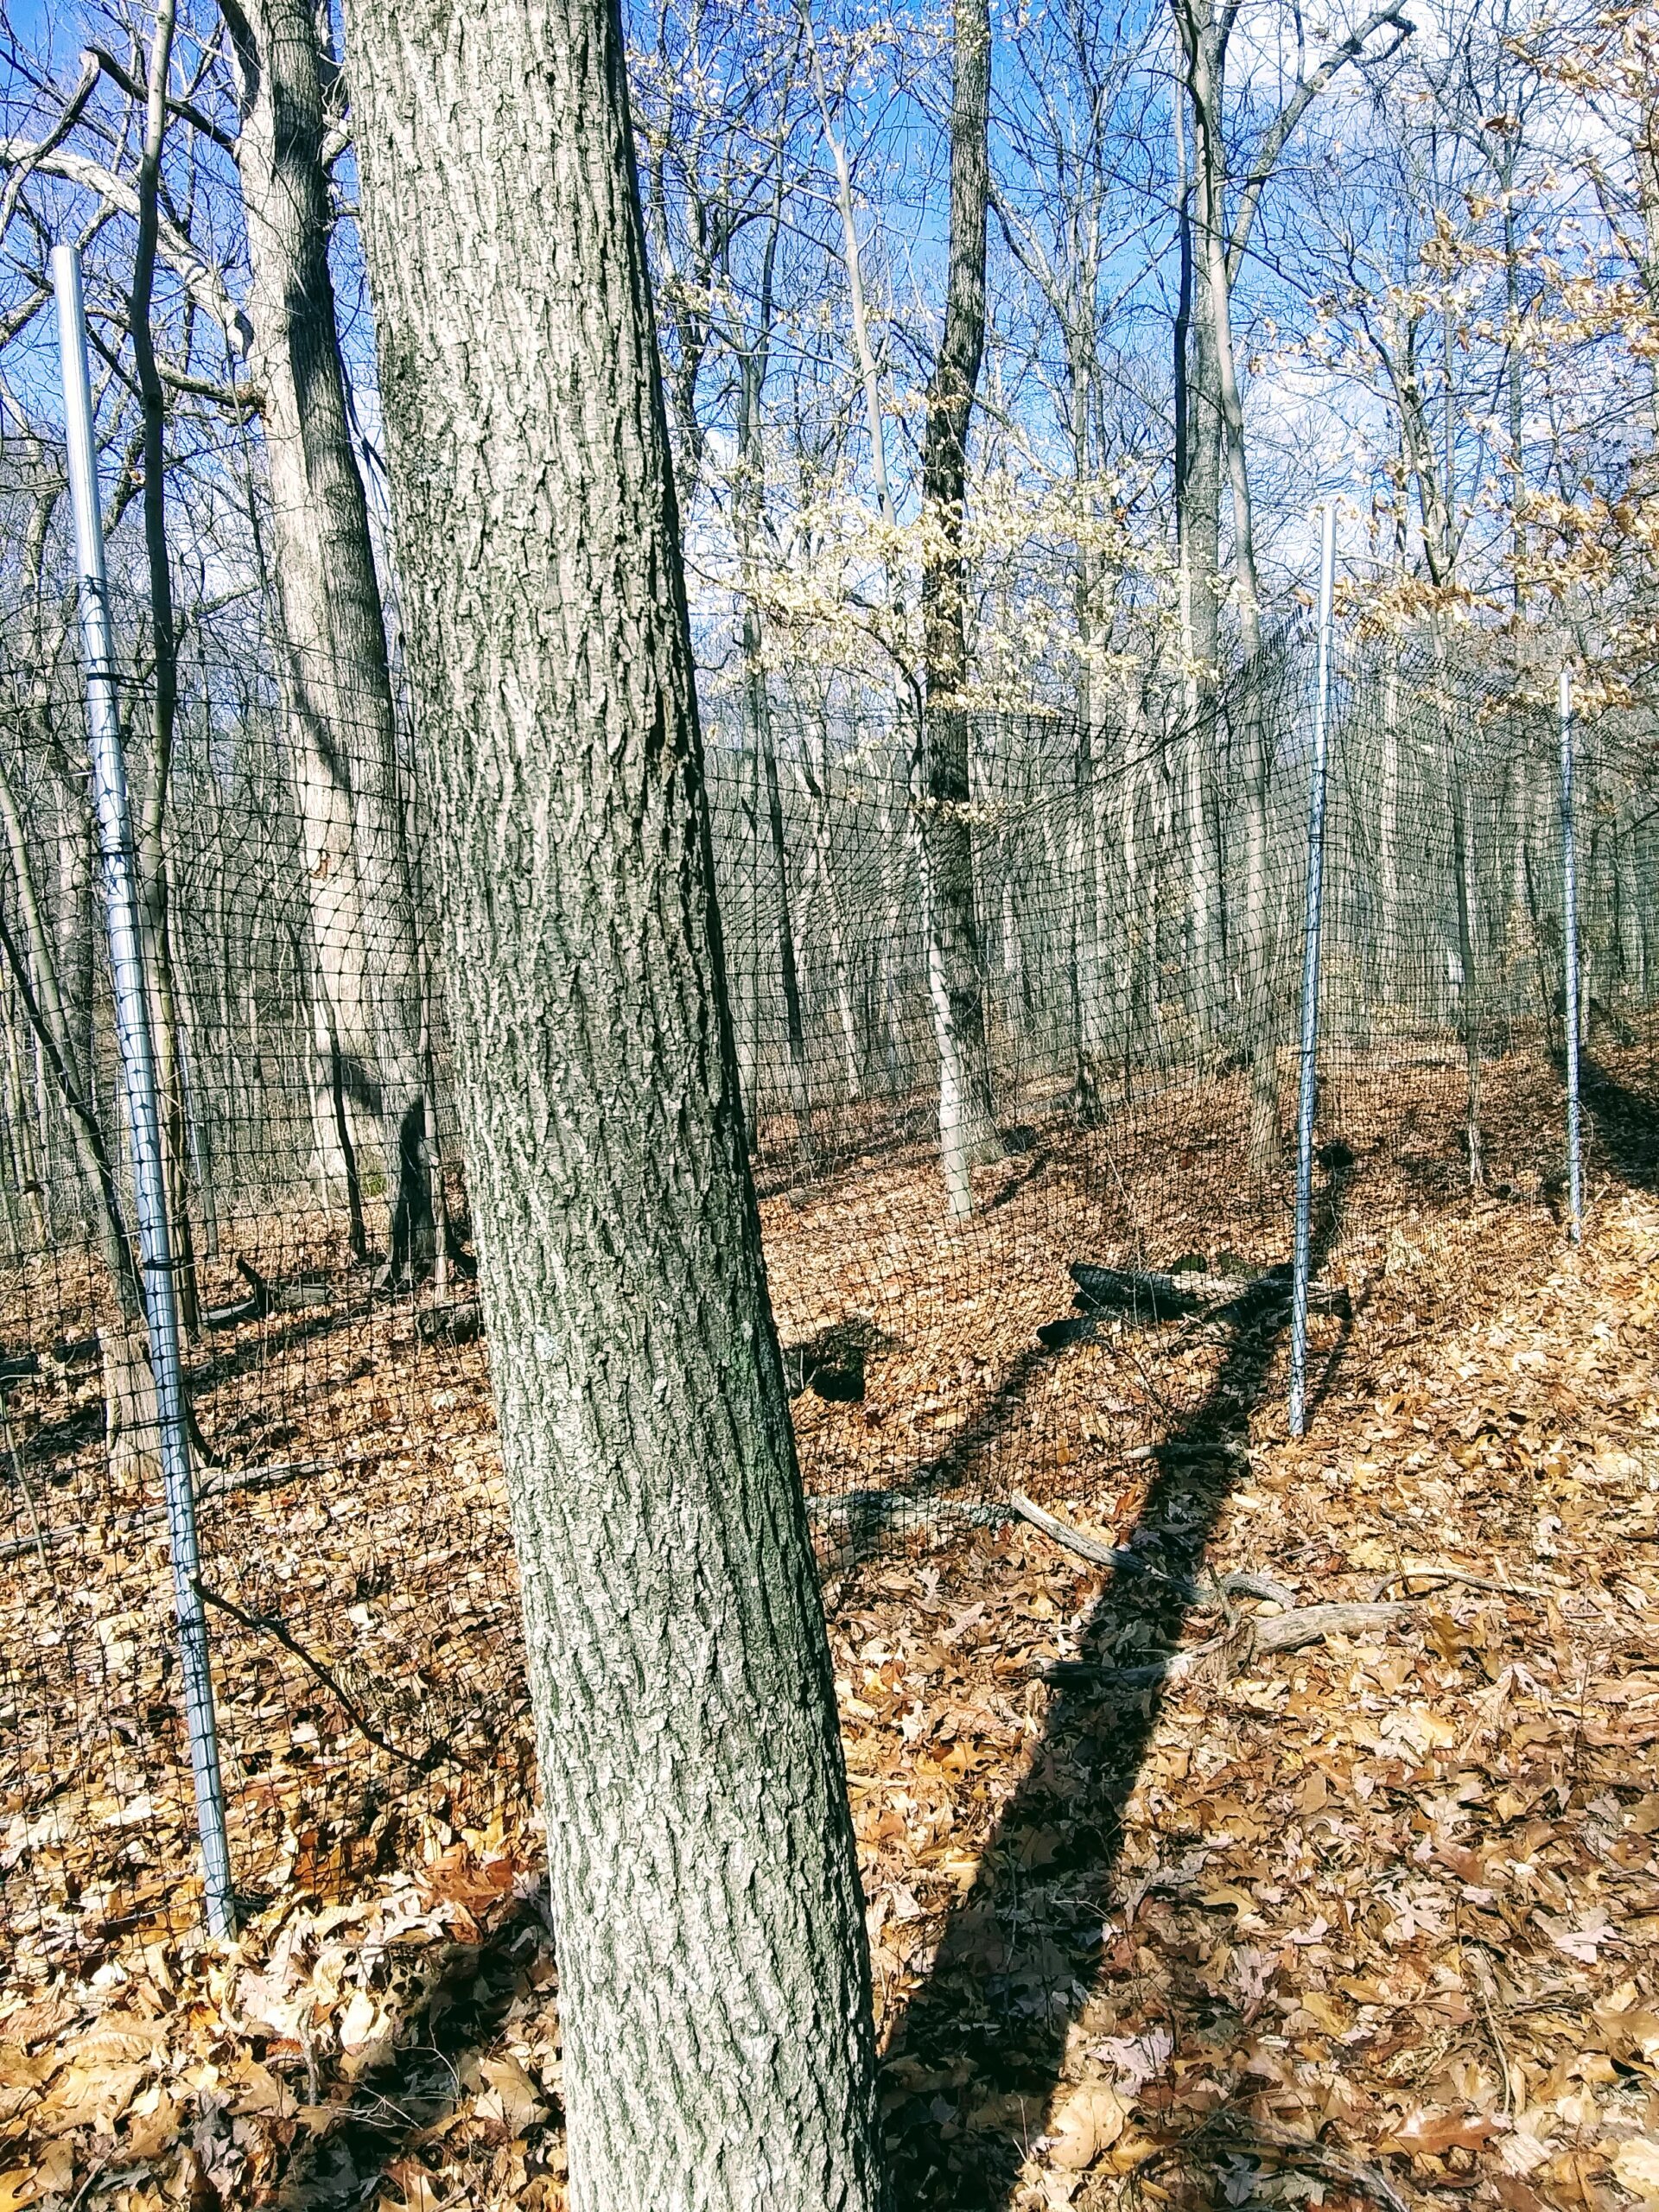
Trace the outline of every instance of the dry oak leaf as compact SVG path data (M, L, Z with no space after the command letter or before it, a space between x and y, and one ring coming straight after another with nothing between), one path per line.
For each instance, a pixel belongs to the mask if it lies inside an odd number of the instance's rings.
M1108 2083L1083 2085L1070 2096L1061 2108L1050 2132L1052 2162L1068 2171L1079 2171L1090 2166L1098 2156L1118 2140L1127 2124L1128 2113L1122 2101Z
M128 2158L148 2161L157 2158L180 2138L181 2110L175 2100L157 2085L139 2100L130 2114L123 2149Z
M54 2142L36 2164L0 2174L0 2212L14 2212L45 2196L66 2194L71 2187L73 2175L73 2154L67 2144Z
M75 2041L74 2054L77 2063L87 2067L100 2063L134 2063L153 2056L164 2040L160 2030L151 2024L140 2021L130 2014L114 2013Z
M511 2056L480 2062L480 2073L489 2087L478 2098L477 2109L480 2117L500 2120L513 2136L522 2135L547 2115L537 2086L522 2066Z
M397 2162L387 2168L387 2177L394 2183L400 2193L406 2212L437 2212L441 2202L432 2176L418 2159L412 2158Z
M1644 2206L1659 2206L1659 2142L1643 2135L1627 2139L1613 2151L1611 2160L1613 2174L1623 2188L1639 2199Z
M67 2070L31 2116L31 2126L42 2136L55 2139L91 2126L109 2133L133 2101L149 2069L143 2063L77 2063Z
M1593 2007L1592 2017L1602 2044L1612 2058L1626 2064L1637 2059L1649 2066L1659 2065L1659 2014L1641 2008L1615 2009L1605 2005Z
M1491 2118L1475 2113L1419 2108L1382 2147L1389 2151L1439 2154L1452 2147L1480 2150L1491 2136L1498 2132L1498 2123Z

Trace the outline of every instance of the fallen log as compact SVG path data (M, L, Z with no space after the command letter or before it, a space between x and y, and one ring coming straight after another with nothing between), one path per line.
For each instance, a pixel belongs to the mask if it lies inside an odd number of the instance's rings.
M1009 1497L1010 1509L1058 1543L1094 1564L1162 1582L1174 1580L1141 1554L1089 1535L1038 1506L1022 1492L1015 1491ZM1287 1608L1294 1606L1294 1592L1265 1574L1233 1571L1214 1578L1213 1590L1225 1596L1249 1596ZM1205 1592L1197 1584L1182 1580L1178 1586L1189 1601L1199 1605L1205 1602Z
M476 1340L482 1332L481 1306L477 1299L430 1306L416 1313L416 1332L423 1342L461 1345Z
M1034 1503L1023 1491L1012 1491L1008 1503L1011 1510L1053 1541L1093 1564L1130 1575L1166 1579L1152 1562L1126 1548L1113 1545L1076 1529Z
M1139 1691L1183 1680L1206 1661L1227 1649L1243 1664L1262 1656L1301 1649L1332 1636L1374 1634L1389 1629L1403 1616L1419 1611L1418 1602L1408 1600L1383 1604L1331 1601L1243 1623L1234 1629L1146 1666L1122 1669L1088 1662L1056 1662L1039 1670L1039 1678L1058 1686Z
M1067 1271L1077 1288L1077 1304L1085 1312L1117 1313L1132 1319L1160 1321L1186 1317L1198 1312L1200 1303L1184 1281L1179 1283L1174 1276L1078 1262L1070 1265Z
M323 1280L305 1277L289 1284L270 1284L245 1257L238 1256L235 1268L250 1287L245 1299L202 1310L203 1325L219 1331L267 1318L273 1313L299 1311L330 1303L334 1294L332 1286Z
M906 1491L863 1489L839 1493L807 1493L805 1500L809 1519L816 1527L842 1520L855 1526L860 1533L876 1533L906 1522L919 1527L956 1524L996 1526L1010 1519L1009 1505L915 1496Z
M1164 1274L1073 1262L1067 1270L1076 1287L1075 1313L1042 1326L1036 1332L1046 1349L1058 1350L1092 1339L1100 1323L1116 1319L1136 1325L1185 1319L1222 1320L1238 1325L1278 1317L1288 1306L1294 1292L1292 1269L1285 1264L1249 1278L1181 1268ZM1351 1318L1351 1302L1346 1287L1314 1283L1307 1286L1308 1311Z

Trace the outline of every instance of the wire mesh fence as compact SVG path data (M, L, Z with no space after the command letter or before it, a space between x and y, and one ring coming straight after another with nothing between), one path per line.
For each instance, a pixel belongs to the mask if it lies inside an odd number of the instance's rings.
M927 797L925 730L863 694L766 685L709 703L705 768L734 1027L805 1490L826 1568L1005 1517L1015 1490L1112 1517L1135 1468L1158 1452L1237 1452L1285 1391L1314 657L1293 632L1209 700L1128 696L1107 714L963 715L945 734L966 771L963 797ZM291 1884L328 1896L397 1859L408 1830L530 1833L536 1817L518 1609L423 852L426 831L405 729L303 656L200 645L164 746L139 671L122 688L137 879L232 1878L243 1897ZM86 775L81 686L32 662L10 670L0 770L5 849L0 893L0 1930L24 1977L137 1926L174 1926L200 1911L200 1879L151 1370L131 1257L134 1187ZM1561 1234L1567 993L1556 721L1428 646L1339 658L1330 722L1307 1393L1313 1415L1381 1286L1402 1327L1472 1278L1538 1263ZM1642 731L1606 720L1579 739L1579 1007L1591 1194L1652 1176L1655 808Z

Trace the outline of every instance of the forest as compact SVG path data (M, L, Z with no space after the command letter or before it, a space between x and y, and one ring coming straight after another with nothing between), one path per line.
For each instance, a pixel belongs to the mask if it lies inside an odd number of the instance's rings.
M1616 2212L1659 2205L1659 9L1577 0L0 0L0 2212Z

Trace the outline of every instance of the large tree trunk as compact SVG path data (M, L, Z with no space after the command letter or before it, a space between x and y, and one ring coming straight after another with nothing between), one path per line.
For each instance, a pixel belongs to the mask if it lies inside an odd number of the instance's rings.
M327 249L330 215L323 150L324 112L315 10L302 0L226 0L244 111L238 154L248 219L254 377L262 388L283 671L310 909L318 1062L318 1122L328 1185L350 1208L359 1257L363 1238L357 1165L369 1143L385 1163L390 1280L404 1281L431 1266L436 1235L426 1155L419 944L402 810L385 626L363 486L353 454Z
M458 1096L524 1600L559 1954L574 2211L870 2212L881 2203L867 1950L822 1612L764 1274L721 957L690 649L628 124L620 22L606 0L509 0L467 16L358 0L347 10L399 563L446 958Z
M927 925L928 982L940 1063L938 1117L942 1166L950 1213L960 1217L972 1211L970 1167L1001 1155L995 1123L969 817L969 719L963 702L969 667L962 543L969 428L984 348L988 196L990 36L988 0L957 0L955 17L949 260L943 334L929 389L922 455L924 524L922 599L926 703L923 719L919 839Z

